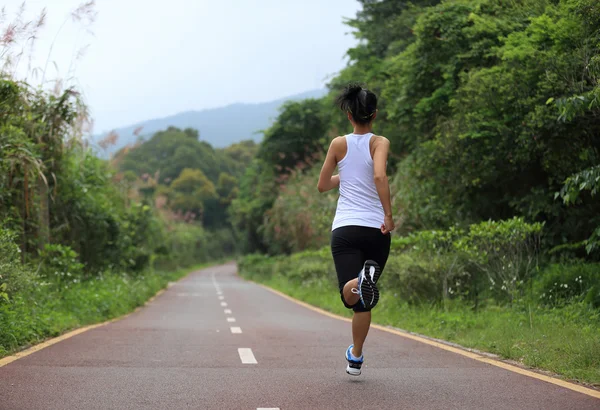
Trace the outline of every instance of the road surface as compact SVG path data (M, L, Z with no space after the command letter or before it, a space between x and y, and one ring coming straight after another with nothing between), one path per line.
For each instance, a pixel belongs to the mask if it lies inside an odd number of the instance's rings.
M144 308L120 320L76 335L0 368L0 409L7 409L277 409L445 409L561 409L600 409L600 400L568 389L518 374L450 352L376 329L368 336L362 377L352 377L345 373L344 352L350 342L350 324L312 311L237 277L233 264L198 271L174 284Z

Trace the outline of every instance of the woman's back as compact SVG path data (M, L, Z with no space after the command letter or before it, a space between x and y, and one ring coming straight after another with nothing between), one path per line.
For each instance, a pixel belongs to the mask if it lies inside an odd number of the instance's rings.
M346 154L338 163L340 179L340 195L332 228L335 229L344 226L360 226L376 228L380 228L384 217L384 210L380 200L374 180L373 160L371 154L371 141L375 138L373 133L365 134L350 134L345 137L347 147Z

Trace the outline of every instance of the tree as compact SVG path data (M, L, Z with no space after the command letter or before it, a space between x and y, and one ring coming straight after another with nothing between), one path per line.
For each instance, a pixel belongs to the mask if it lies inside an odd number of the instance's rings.
M213 184L200 169L192 169L186 168L181 173L177 179L175 179L171 185L171 190L173 194L172 209L185 213L191 213L195 219L202 219L204 214L205 204L210 201L218 198L217 193Z
M221 173L218 180L217 187L217 192L219 196L221 205L227 207L230 205L232 200L236 197L238 190L238 180L234 177L226 173Z
M160 182L169 184L180 175L185 168L199 169L214 183L217 179L221 171L228 172L228 162L222 160L217 152L208 143L198 141L195 130L189 129L182 131L175 127L171 127L165 131L157 132L149 141L129 150L127 154L120 162L119 167L121 171L131 170L139 176L146 174L153 175L158 171L160 175Z
M307 100L290 102L284 104L276 121L265 133L264 139L259 149L258 156L264 161L274 167L277 174L287 174L298 166L305 166L312 163L315 154L320 154L326 138L329 125L327 111L323 110L322 100L308 99Z

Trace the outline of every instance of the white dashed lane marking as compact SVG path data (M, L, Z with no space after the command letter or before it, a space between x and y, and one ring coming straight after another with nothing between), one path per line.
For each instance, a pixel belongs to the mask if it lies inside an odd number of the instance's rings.
M257 362L251 349L249 348L238 348L238 352L242 363L245 364L257 364Z
M242 331L240 327L231 327L230 329L232 334L241 334L242 332Z
M221 306L223 307L227 307L227 303L225 302L221 302Z
M232 323L236 322L236 319L232 317L228 317L227 320L227 322Z
M232 314L232 311L229 309L225 309L224 312L226 314Z
M214 272L211 274L212 282L216 290L218 295L221 295L222 293L221 289L216 280Z
M219 296L219 300L224 300L224 296Z

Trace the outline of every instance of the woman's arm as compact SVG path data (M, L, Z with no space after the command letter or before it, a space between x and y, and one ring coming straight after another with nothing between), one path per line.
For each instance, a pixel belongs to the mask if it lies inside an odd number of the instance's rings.
M384 234L392 231L395 227L392 214L391 197L386 168L390 144L389 140L383 137L379 137L375 142L373 157L374 165L374 180L379 197L384 210L385 216L381 229Z
M320 174L317 189L322 193L333 189L339 187L340 182L339 175L332 175L337 165L336 151L339 145L339 137L333 140L329 148L323 165Z

